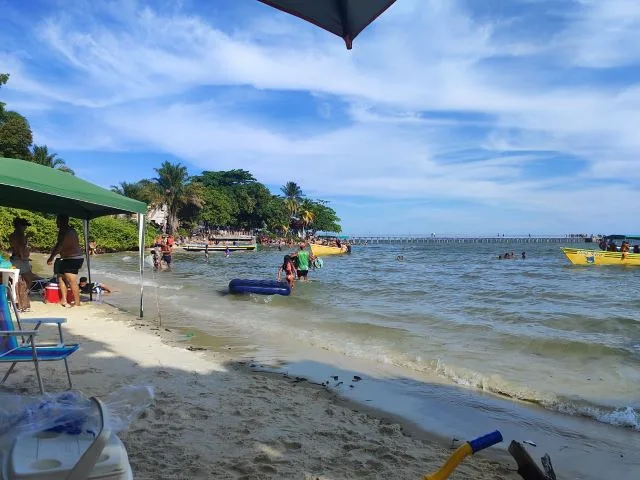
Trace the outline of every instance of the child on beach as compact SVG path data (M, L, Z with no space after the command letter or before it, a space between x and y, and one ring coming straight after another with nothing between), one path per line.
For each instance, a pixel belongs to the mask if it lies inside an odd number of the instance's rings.
M89 283L87 277L81 277L79 280L79 286L80 292L84 294L88 294L93 291L94 293L98 293L102 291L107 293L111 293L111 289L109 287L102 283L97 282L93 282Z
M290 256L285 254L283 265L279 267L277 275L277 281L281 281L281 274L284 270L286 279L291 289L295 288L294 287L296 275L296 269Z

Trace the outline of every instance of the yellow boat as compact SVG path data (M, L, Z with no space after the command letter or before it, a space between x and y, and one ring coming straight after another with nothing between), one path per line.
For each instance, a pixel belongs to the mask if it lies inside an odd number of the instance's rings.
M345 254L348 250L346 246L337 247L315 244L310 244L311 254L316 257L322 256L335 255Z
M562 251L572 264L577 265L631 265L640 266L640 253L626 253L623 259L623 253L610 251L582 249L570 248L562 248Z

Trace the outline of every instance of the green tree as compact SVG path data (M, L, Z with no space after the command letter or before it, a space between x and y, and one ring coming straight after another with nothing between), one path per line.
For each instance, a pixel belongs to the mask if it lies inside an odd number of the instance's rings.
M286 234L289 228L290 217L284 203L283 199L280 197L272 194L268 203L262 207L261 212L263 216L263 221L266 228L271 232L282 231ZM282 227L286 225L286 229Z
M290 219L289 222L290 226L298 232L302 227L301 222L298 216L300 205L304 196L299 185L293 181L289 181L285 185L281 187L281 191L284 197L284 204L289 214Z
M49 153L47 145L39 146L34 144L30 161L35 163L62 171L74 175L74 171L66 165L66 162L55 153Z
M299 214L299 221L301 225L302 230L302 234L303 238L305 234L305 228L308 228L313 221L315 217L314 205L312 201L308 199L304 199L300 205Z
M340 224L340 219L334 210L328 206L328 201L318 200L312 202L311 209L313 213L313 219L309 226L312 230L314 234L318 231L333 232L338 233L342 231Z
M9 76L9 74L4 73L0 73L0 87L8 82ZM4 109L5 103L4 103L0 101L0 124L4 123L3 122L4 117L5 113Z
M154 204L159 201L160 197L155 183L154 183L149 180L144 179L137 182L121 182L117 185L111 186L111 190L114 192L127 197L150 204Z
M16 158L17 159L30 160L31 154L30 148L33 142L32 132L29 124L25 117L13 111L6 111L3 115L3 121L0 127L0 157Z
M302 191L299 185L292 181L288 181L285 185L281 187L281 191L285 199L295 201L296 203L300 203L303 197Z
M237 217L238 225L247 229L252 229L265 228L265 217L269 211L273 196L267 187L257 182L247 185L238 186L234 188L238 202L238 210Z
M194 177L194 180L202 183L205 187L224 188L228 188L240 185L246 185L256 183L258 182L251 173L242 169L234 169L227 171L203 171L201 175Z
M233 202L229 195L222 190L210 187L205 189L203 186L203 206L200 212L200 220L209 228L222 227L231 226L234 222L235 210Z
M202 199L200 196L200 189L194 183L190 183L187 168L183 165L179 163L173 164L165 160L160 167L155 169L158 176L153 179L156 186L158 198L160 202L167 205L168 215L166 229L167 233L172 234L177 232L179 225L179 210L189 204L191 204L197 207L202 207Z

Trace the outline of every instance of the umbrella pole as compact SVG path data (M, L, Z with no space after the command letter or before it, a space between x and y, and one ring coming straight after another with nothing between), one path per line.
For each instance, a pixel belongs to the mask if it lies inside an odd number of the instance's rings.
M144 214L138 214L138 229L139 251L139 263L140 285L140 294L139 317L143 318L144 313L143 298L143 286L144 264L144 253L145 241L144 228L145 224L144 219L145 218Z
M91 286L91 279L90 258L89 235L89 219L83 219L83 230L85 242L85 253L87 261L87 273L89 286ZM94 300L92 299L92 288L89 288L90 294L89 292L90 301Z

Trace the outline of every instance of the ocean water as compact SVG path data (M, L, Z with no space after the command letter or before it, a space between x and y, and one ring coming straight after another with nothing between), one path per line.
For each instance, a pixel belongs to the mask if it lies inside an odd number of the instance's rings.
M559 244L428 244L354 246L352 255L325 258L323 268L311 272L309 283L298 282L291 297L233 296L226 293L230 278L274 278L284 253L274 249L234 253L228 258L216 251L206 263L203 253L177 253L172 271L146 272L145 316L221 339L228 348L241 348L251 355L286 357L287 352L321 351L344 366L351 360L400 372L408 378L429 378L446 385L532 404L537 408L609 426L627 434L640 432L640 267L573 267L562 255ZM122 292L111 296L108 301L136 313L137 305L137 257L120 254L97 256L93 261L94 279L118 285ZM498 254L514 250L518 257L514 260L497 260ZM520 251L526 250L527 259L521 260Z

